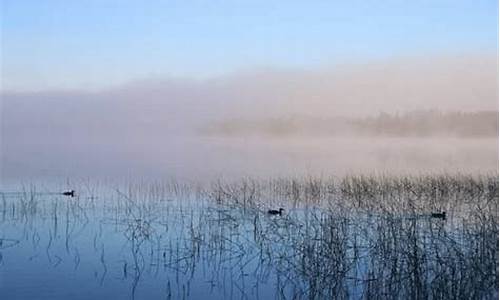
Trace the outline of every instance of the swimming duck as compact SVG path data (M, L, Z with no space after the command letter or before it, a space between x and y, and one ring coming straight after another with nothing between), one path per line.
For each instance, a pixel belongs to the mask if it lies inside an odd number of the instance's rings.
M69 190L71 191L66 191L61 193L62 195L71 197L75 197L75 191L73 190Z
M279 210L268 210L268 214L273 215L282 215L282 213L284 210L283 208L279 208Z
M444 212L438 213L432 213L431 216L433 218L438 218L444 220L446 219L446 212L442 211Z

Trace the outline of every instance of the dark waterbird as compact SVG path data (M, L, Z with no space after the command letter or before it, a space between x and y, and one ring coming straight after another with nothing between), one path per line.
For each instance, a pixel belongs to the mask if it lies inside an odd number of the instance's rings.
M282 215L282 213L284 210L283 208L279 208L279 210L268 210L268 214L273 215Z
M438 213L432 213L431 216L433 218L438 218L444 220L446 220L446 212L442 212Z
M75 197L75 192L74 190L71 190L67 191L60 193L65 196L74 197Z

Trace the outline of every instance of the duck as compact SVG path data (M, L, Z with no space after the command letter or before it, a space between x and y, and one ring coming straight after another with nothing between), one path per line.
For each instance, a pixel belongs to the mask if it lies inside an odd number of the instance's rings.
M273 215L282 215L282 214L284 210L283 208L279 208L279 210L273 210L275 209L269 210L268 209L268 214Z
M60 193L65 196L74 197L75 197L75 192L74 190L71 190L67 191Z
M446 220L446 212L442 211L444 212L442 212L438 213L440 212L432 213L431 216L433 218L438 218L444 220Z

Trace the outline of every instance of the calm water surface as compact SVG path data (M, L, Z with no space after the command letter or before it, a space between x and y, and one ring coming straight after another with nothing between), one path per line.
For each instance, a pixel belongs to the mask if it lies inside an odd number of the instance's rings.
M0 202L0 293L2 299L269 299L394 298L398 299L459 298L494 298L498 296L498 189L494 195L480 193L474 198L457 201L458 194L451 194L441 201L425 199L407 201L409 194L384 198L385 207L379 208L375 198L366 196L353 197L324 182L316 191L300 184L288 191L279 184L257 187L270 192L264 195L252 182L204 189L177 184L79 185L76 198L47 194L47 187L24 186L25 194L4 194ZM283 216L268 216L267 208L286 207ZM447 210L447 220L431 217L430 212ZM52 189L65 189L64 185Z

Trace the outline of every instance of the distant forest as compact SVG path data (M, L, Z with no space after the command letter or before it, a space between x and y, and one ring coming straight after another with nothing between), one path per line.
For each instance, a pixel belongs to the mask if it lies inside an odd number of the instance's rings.
M330 118L319 118L299 116L253 120L234 119L210 124L201 131L202 134L211 135L234 136L256 135L271 136L292 136L296 135L325 136L347 136L351 135L372 136L415 137L438 136L461 137L498 137L499 130L498 125L499 119L497 111L455 112L444 112L432 110L421 110L395 114L381 113L375 116L360 118L348 118L344 117Z

